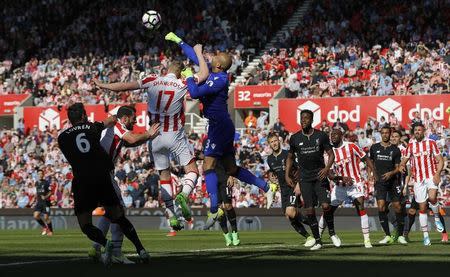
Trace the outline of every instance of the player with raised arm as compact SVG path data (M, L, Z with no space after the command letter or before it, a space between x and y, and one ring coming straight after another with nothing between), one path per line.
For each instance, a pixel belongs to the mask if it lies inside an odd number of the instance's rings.
M115 164L123 147L134 147L146 142L151 139L154 139L159 133L160 123L154 123L149 130L141 134L132 132L134 125L136 122L136 110L130 106L121 106L117 111L117 121L114 126L107 128L102 131L100 143L103 148L109 155L114 165ZM98 227L103 233L105 237L111 225L111 234L113 247L112 258L112 263L129 264L135 264L123 255L121 250L123 241L123 234L120 228L117 224L111 224L110 220L107 217L103 216L99 219ZM100 256L101 245L94 243L93 247L89 254L89 256L97 261ZM112 177L112 182L120 200L122 199L120 189L115 179Z
M113 161L100 144L101 133L105 127L112 127L116 122L116 117L110 117L102 122L97 122L93 123L89 122L83 103L75 103L69 107L67 112L69 121L73 126L61 132L58 138L59 147L70 165L71 165L74 177L72 183L72 189L74 200L74 209L80 226L83 233L91 240L105 247L105 253L102 258L103 262L107 265L111 264L113 246L110 240L108 241L101 230L92 224L92 212L99 204L103 206L105 210L105 216L113 223L117 223L127 238L133 243L142 262L148 262L150 257L144 248L132 224L125 216L124 209L111 181L111 173L114 168Z
M375 194L377 201L378 210L380 223L385 233L385 237L378 243L383 244L391 244L395 241L390 234L386 203L388 195L395 213L397 225L398 241L401 244L407 244L407 240L403 237L404 221L404 211L401 204L402 193L399 170L399 166L401 159L401 153L399 148L391 143L391 135L392 131L389 126L383 126L381 129L381 135L382 141L379 143L373 144L370 149L370 157L374 164L375 188Z
M409 161L412 169L412 175L415 181L414 188L414 196L416 201L419 205L419 219L421 228L423 232L423 242L425 246L432 245L428 233L428 222L427 209L430 208L434 214L436 226L438 230L443 231L444 227L440 221L439 214L439 204L437 199L438 186L442 180L440 175L444 165L444 161L435 141L425 137L425 128L423 124L419 122L413 125L412 128L414 135L414 139L411 139L408 145L405 156L400 165L400 171L406 172L406 165Z
M328 135L324 132L313 128L312 125L314 115L311 110L302 110L300 114L302 130L292 135L289 140L290 148L286 161L286 166L285 177L287 184L291 187L295 186L296 181L300 182L295 191L297 195L301 192L303 199L308 221L316 243L309 249L314 250L318 250L322 248L322 242L314 207L317 201L321 205L326 223L328 227L331 240L336 247L341 247L341 241L335 233L334 226L334 216L330 204L330 186L328 178L330 169L335 159L334 153L331 146ZM297 159L300 172L299 179L294 181L290 175L295 158ZM324 155L325 151L328 156L327 164L325 164Z
M176 215L175 209L174 196L181 207L183 216L187 222L192 221L192 217L188 202L188 196L192 191L197 181L198 175L198 170L193 152L186 136L184 126L185 122L184 105L184 101L187 91L187 87L181 78L182 63L174 61L170 64L168 70L168 74L162 77L150 76L134 82L104 84L96 80L94 81L97 86L101 88L116 91L146 89L148 97L148 115L151 123L159 122L161 125L161 135L151 142L152 153L155 165L155 169L159 171L160 177L161 197L165 204L171 227L175 230L179 230L183 228ZM170 159L171 157L184 167L185 174L182 180L182 191L176 196L173 187L170 169Z
M347 198L351 198L360 217L361 221L361 225L364 241L365 248L372 248L369 233L369 219L364 207L364 195L365 189L364 180L361 175L360 162L363 161L367 165L369 177L373 174L373 164L364 151L359 148L356 144L349 142L343 140L343 133L341 129L334 128L331 133L331 140L335 157L334 172L330 172L330 179L335 182L335 186L331 194L331 208L333 213ZM319 223L319 227L321 234L326 226L322 215Z
M294 230L306 239L304 246L307 247L312 247L315 243L315 239L308 233L303 225L304 219L300 210L300 197L296 195L295 190L299 190L299 185L297 182L293 188L287 184L285 179L286 161L289 151L281 148L279 137L275 132L268 135L268 141L269 145L272 150L272 154L267 157L267 163L270 169L269 173L272 178L276 178L281 190L281 196L282 210L287 219L289 220Z
M211 73L203 56L201 45L197 45L193 48L184 42L173 33L169 33L165 39L175 42L180 46L187 57L201 68L197 75L197 82L194 78L193 72L189 69L184 70L184 74L187 82L190 95L194 99L199 99L203 105L204 116L209 120L208 136L204 152L205 159L203 164L207 189L211 202L210 210L207 221L205 225L205 229L209 229L225 212L219 207L218 194L218 179L215 170L217 160L221 159L224 167L228 175L235 177L244 182L261 188L264 192L268 192L269 188L268 184L262 179L258 178L245 168L237 166L234 155L235 151L234 144L235 128L228 111L227 98L228 100L228 76L226 71L230 68L232 61L229 54L221 52L213 56L210 65Z

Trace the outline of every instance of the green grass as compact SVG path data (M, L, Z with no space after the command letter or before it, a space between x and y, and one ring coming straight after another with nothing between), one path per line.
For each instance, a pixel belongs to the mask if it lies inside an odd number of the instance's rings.
M53 272L64 271L64 276L88 276L105 273L109 276L124 276L124 274L169 274L201 276L208 272L213 272L213 276L255 274L262 276L287 273L297 274L310 273L330 273L334 276L342 274L383 275L395 273L427 271L435 273L441 270L450 271L450 245L440 244L440 234L432 233L432 247L423 247L420 232L413 233L410 237L413 242L406 246L396 244L382 247L376 243L382 238L382 233L371 233L373 249L365 249L362 244L362 235L358 232L343 232L339 233L344 245L338 249L331 246L327 235L324 240L325 248L316 252L312 252L302 246L305 241L293 232L240 232L242 246L225 248L222 233L212 232L182 231L175 237L169 238L161 231L139 231L143 243L152 255L152 261L149 265L117 266L107 269L86 259L86 253L91 244L78 230L58 232L52 237L41 237L38 230L33 231L0 231L0 277L5 273L18 273L48 276L47 268ZM134 249L127 240L124 245L125 254L134 254ZM33 262L29 264L2 266L7 263Z

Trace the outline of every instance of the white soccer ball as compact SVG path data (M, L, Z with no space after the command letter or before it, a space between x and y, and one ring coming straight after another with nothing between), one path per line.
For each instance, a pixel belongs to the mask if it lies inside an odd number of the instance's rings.
M147 29L154 30L158 29L161 25L161 23L162 23L160 14L156 11L152 10L148 10L150 11L145 12L142 18L142 21L144 25Z

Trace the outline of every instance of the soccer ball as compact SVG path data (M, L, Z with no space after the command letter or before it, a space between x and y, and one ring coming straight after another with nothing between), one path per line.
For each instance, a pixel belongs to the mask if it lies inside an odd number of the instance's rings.
M161 18L160 14L156 11L152 10L150 10L143 14L142 21L144 25L147 29L154 30L158 29L161 25Z

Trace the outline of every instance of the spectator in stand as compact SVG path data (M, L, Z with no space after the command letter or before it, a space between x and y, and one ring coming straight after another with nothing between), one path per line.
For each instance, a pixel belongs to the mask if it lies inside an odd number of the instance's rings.
M129 190L125 190L122 194L122 199L126 208L131 208L133 205L133 199L131 195L130 194Z
M257 124L256 125L257 129L261 130L265 130L267 126L267 121L269 114L269 113L265 111L261 111L259 116L257 120Z
M276 121L274 124L273 129L276 132L280 132L281 130L283 126L284 128L284 124L280 122L280 120L278 117Z
M257 124L257 118L253 115L253 111L251 109L248 113L248 115L245 119L244 123L246 128L251 129L255 129Z

